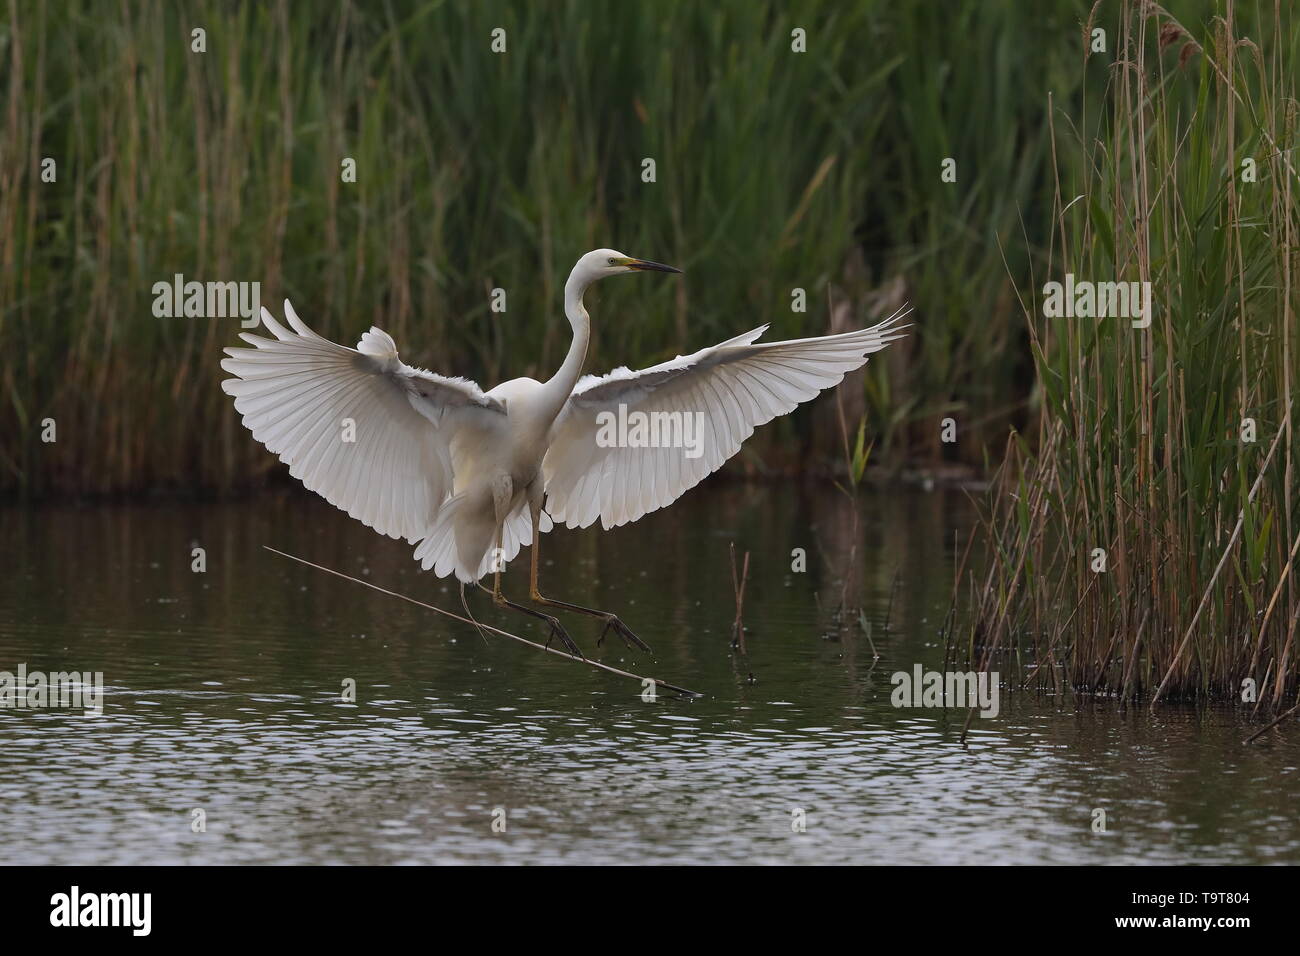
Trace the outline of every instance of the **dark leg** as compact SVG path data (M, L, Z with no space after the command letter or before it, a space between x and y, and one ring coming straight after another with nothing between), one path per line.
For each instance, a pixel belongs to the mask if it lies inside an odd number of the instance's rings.
M509 600L501 591L501 573L499 569L494 573L494 587L490 590L480 582L479 587L491 594L494 602L499 607L506 607L546 622L549 626L549 634L546 645L549 649L552 640L557 637L571 656L586 659L580 649L560 623L557 618Z
M567 602L552 600L541 595L538 586L540 541L540 507L532 508L533 538L531 550L530 595L532 602L545 606L569 611L599 618L606 622L597 641L598 647L602 644L608 632L612 629L620 636L629 647L637 647L647 652L651 652L650 647L625 625L616 614Z

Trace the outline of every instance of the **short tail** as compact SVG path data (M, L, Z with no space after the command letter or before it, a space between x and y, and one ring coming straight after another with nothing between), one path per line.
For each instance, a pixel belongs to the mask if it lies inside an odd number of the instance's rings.
M439 511L429 535L420 542L413 555L425 570L432 570L439 578L453 575L463 583L475 583L498 568L502 569L519 554L521 548L532 544L531 520L526 504L522 504L506 519L502 533L502 547L499 566L494 553L495 529L492 522L467 513L467 502L464 495L455 495L445 501ZM552 520L543 511L539 523L542 533L552 530Z

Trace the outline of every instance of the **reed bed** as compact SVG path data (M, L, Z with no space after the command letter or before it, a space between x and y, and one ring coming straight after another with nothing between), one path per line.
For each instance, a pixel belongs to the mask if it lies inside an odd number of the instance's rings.
M179 273L200 281L260 281L262 300L277 311L286 295L321 332L351 341L372 322L390 330L413 362L490 381L553 370L568 345L559 302L567 269L588 248L608 244L685 267L685 283L626 283L601 290L593 363L659 360L772 319L780 334L822 332L826 287L851 245L872 170L864 160L884 118L876 110L890 66L864 57L852 40L871 34L870 10L814 3L805 12L818 55L795 55L778 4L691 5L475 4L35 3L14 0L1 23L3 135L0 139L0 265L0 387L4 394L0 489L27 494L227 486L267 468L266 458L242 433L218 385L220 348L234 341L238 320L154 318L151 285ZM791 313L790 289L808 289L808 313ZM58 423L58 443L40 442L40 422L50 416ZM40 161L56 158L57 182L40 182ZM191 52L191 28L206 29L207 53ZM506 290L506 313L489 310L493 288ZM489 48L495 27L506 29L506 53ZM356 183L342 182L342 159L356 160ZM655 183L642 182L644 158L655 160Z
M1221 15L1190 24L1152 3L1125 3L1105 97L1077 112L1049 102L1055 156L1084 156L1083 164L1057 162L1051 243L1036 282L1024 290L1023 308L1034 357L1036 419L1029 436L1013 435L998 468L984 527L990 560L979 574L968 568L957 589L971 615L952 650L986 667L1028 663L1020 681L1043 692L1112 695L1128 700L1223 699L1268 712L1292 706L1297 685L1297 538L1293 388L1296 360L1296 28L1287 5L1225 6ZM1150 281L1155 305L1151 327L1141 330L1125 319L1044 318L1042 287L1066 273L1092 280Z
M956 12L925 4L748 1L728 4L445 3L9 2L0 14L0 435L0 493L25 495L224 489L277 471L246 437L218 386L220 348L235 340L237 320L154 318L151 285L181 273L187 280L261 282L261 299L275 309L286 295L321 332L351 341L372 322L392 331L409 361L490 381L549 372L567 345L558 299L569 266L583 250L605 243L687 268L684 282L612 284L600 290L592 367L663 359L768 321L777 336L824 333L832 305L848 305L846 322L868 322L882 287L913 303L923 333L867 372L861 403L881 464L944 456L977 465L1022 407L1029 368L1018 312L994 238L1050 199L1047 132L1036 91L1048 84L1067 100L1090 81L1070 69L1085 3L1075 0L1026 16L1022 2L979 4ZM817 417L803 413L761 431L732 469L834 465L839 427L831 420L819 445L811 440ZM963 442L939 446L938 420L961 415ZM1031 242L1009 254L1021 271L1048 231L1044 216ZM940 182L942 158L958 160L958 184ZM507 290L507 313L489 311L491 289ZM491 52L491 30L506 29L506 53ZM794 28L806 30L808 53L791 51ZM343 158L356 160L357 182L341 182ZM56 160L57 182L41 182L41 161ZM206 30L206 53L191 52L193 28ZM41 442L44 419L57 422L58 442ZM807 291L806 312L791 311L793 289ZM643 159L656 160L656 183L642 182Z

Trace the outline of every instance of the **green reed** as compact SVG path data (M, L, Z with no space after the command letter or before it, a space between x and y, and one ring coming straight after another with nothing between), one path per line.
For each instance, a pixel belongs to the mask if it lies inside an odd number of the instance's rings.
M1055 227L1034 284L1023 289L1026 323L1035 360L1035 418L1024 439L1015 435L998 473L987 522L991 562L965 582L974 615L966 652L983 663L1029 658L1036 666L1026 681L1042 689L1157 699L1218 697L1270 710L1295 702L1298 598L1293 566L1297 545L1293 387L1296 376L1296 103L1293 71L1300 38L1285 6L1225 6L1214 16L1180 20L1152 4L1124 3L1104 97L1078 107L1054 103ZM1155 305L1150 329L1134 328L1128 319L1044 318L1042 285L1069 272L1082 279L1150 281Z
M684 282L628 283L600 290L593 365L658 360L771 320L782 334L823 332L827 284L846 257L867 193L870 168L860 161L880 135L877 109L889 67L861 55L874 10L813 3L797 15L815 41L815 55L790 52L794 15L774 3L725 6L447 3L309 5L19 2L0 26L6 70L0 230L6 279L0 291L0 386L5 394L0 489L89 491L228 484L267 468L266 459L241 433L218 383L220 348L235 340L236 320L157 319L152 315L152 284L181 272L187 279L260 281L263 301L277 311L285 295L324 333L352 340L372 322L393 332L409 361L486 380L550 373L568 343L558 300L567 269L587 248L607 244L685 267ZM809 290L808 313L789 310L793 287ZM56 158L58 182L40 183L40 159ZM58 443L39 442L41 420L58 422ZM207 53L189 50L193 26L207 30ZM489 291L506 289L507 312L489 311ZM490 52L491 30L507 30L507 53ZM356 160L357 183L340 182L343 158ZM644 158L655 160L656 182L642 181Z

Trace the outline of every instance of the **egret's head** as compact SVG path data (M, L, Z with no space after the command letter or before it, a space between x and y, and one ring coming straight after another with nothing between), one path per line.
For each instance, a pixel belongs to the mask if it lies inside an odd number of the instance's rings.
M679 269L651 261L630 257L611 249L598 249L584 255L575 266L574 274L581 277L586 284L608 276L643 271L655 271L669 273L681 273Z

